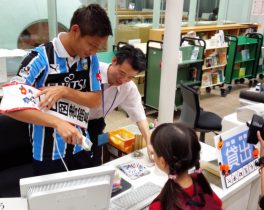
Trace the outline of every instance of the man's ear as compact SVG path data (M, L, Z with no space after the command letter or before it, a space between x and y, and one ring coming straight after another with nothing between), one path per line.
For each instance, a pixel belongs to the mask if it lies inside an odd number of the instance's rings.
M79 25L75 24L71 26L70 31L75 33L80 31Z
M117 59L115 55L112 59L112 63L114 66L117 62Z

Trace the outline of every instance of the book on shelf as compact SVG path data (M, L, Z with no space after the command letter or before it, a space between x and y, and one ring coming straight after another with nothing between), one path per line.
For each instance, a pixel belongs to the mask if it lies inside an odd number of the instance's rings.
M205 59L205 65L204 63L205 67L211 67L212 65L212 60L210 56L206 58Z
M211 73L211 78L212 84L217 84L218 82L218 73Z
M241 67L239 70L239 77L244 77L245 76L246 68L245 67Z
M182 52L183 51L179 50L179 63L181 63L183 59L182 58Z
M226 52L224 51L222 51L218 53L219 63L221 65L225 65L227 62L226 56Z
M202 86L207 86L212 84L211 77L211 73L207 72L204 72L202 76Z
M218 83L223 83L224 81L224 76L223 72L224 70L223 69L219 69L218 72Z
M191 58L189 59L193 60L197 60L198 59L199 51L199 47L194 47L194 49L192 51Z
M217 66L218 64L218 55L216 54L212 56L212 66Z
M234 69L240 69L240 63L236 63L234 66Z
M205 64L204 62L205 67L214 67L219 65L219 58L218 54L214 53L212 53L212 54L205 58Z
M197 73L198 73L198 69L196 67L192 67L189 72L190 72L189 79L187 79L191 81L195 81L199 78L196 77L198 76Z
M241 57L242 61L245 61L250 59L249 50L250 49L245 49L241 50Z

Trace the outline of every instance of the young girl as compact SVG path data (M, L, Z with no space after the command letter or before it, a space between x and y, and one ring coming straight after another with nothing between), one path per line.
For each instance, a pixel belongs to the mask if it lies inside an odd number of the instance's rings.
M160 210L158 209L167 210L198 209L222 209L222 202L212 190L208 182L202 173L200 172L199 168L200 153L201 147L196 134L194 130L181 123L171 124L173 123L165 123L158 126L153 132L151 136L151 141L154 151L154 160L158 167L166 173L168 174L168 180L158 197L150 204L149 209L152 210ZM196 168L196 172L192 174L188 174L188 170L194 167Z

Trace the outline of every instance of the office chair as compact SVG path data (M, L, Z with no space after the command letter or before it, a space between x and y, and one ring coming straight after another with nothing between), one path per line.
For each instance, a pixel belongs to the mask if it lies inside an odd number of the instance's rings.
M210 132L221 131L222 129L222 124L221 126L222 119L217 114L210 112L204 111L200 106L199 101L199 97L198 93L194 89L183 84L181 84L181 92L183 99L183 103L180 116L180 121L188 125L193 128L197 131L200 132L200 136L199 140L203 142L205 141L205 134L206 132Z

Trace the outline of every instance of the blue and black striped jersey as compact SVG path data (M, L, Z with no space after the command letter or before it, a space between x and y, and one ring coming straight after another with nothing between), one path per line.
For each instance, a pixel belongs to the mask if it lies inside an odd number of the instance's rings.
M47 44L39 46L29 53L22 62L19 68L18 76L22 78L25 83L33 86L39 88L46 86L51 86L64 85L80 91L100 91L100 81L98 81L97 76L99 69L99 65L97 56L93 55L87 58L76 59L76 62L69 63L68 57L62 57L56 48L56 42L60 42L59 38L56 38ZM33 142L33 158L40 161L45 160L56 160L60 158L55 143L56 139L60 153L63 157L80 152L83 149L78 145L70 145L65 143L55 129L37 125L32 125L31 134ZM89 135L87 131L85 135ZM83 134L86 131L82 130Z

